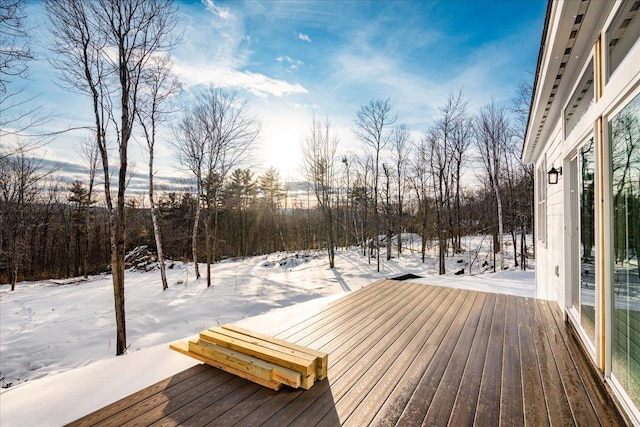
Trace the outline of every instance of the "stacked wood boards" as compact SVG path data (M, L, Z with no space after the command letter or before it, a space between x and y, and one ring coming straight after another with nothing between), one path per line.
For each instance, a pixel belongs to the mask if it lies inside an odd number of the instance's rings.
M312 349L232 325L224 325L220 327L213 327L201 332L197 338L171 343L170 348L220 369L277 391L284 385L296 388L309 389L316 382L327 377L328 355Z

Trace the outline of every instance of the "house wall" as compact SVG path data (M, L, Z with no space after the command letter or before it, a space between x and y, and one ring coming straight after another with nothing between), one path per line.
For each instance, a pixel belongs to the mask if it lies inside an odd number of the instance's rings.
M535 190L537 219L535 243L536 259L536 297L556 301L579 332L591 357L607 379L632 423L640 423L640 412L626 392L634 388L637 403L637 387L617 380L612 365L612 343L615 290L612 283L613 272L612 237L613 233L609 125L610 120L640 94L640 41L636 41L616 70L607 79L606 72L609 37L607 31L621 5L628 8L631 3L590 1L590 20L580 30L569 60L572 68L563 75L551 107L545 109L558 68L558 63L567 42L567 28L571 28L579 2L553 1L546 42L546 51L542 54L536 91L532 105L532 123L528 130L524 156L534 163L536 170ZM578 268L572 267L575 258L580 256L572 245L572 233L576 233L571 207L571 161L580 149L593 136L595 149L594 192L595 264L595 332L587 333L581 324L581 314L572 305L572 285L580 280ZM580 84L581 77L590 71L589 63L593 64L594 86L594 100L583 113L573 129L565 129L566 109ZM546 172L553 167L564 169L557 185L548 185ZM544 193L547 197L543 206L539 201ZM539 219L544 218L546 226L540 228ZM539 132L538 143L532 144ZM632 25L637 25L635 18Z
M561 185L548 185L546 172L553 164L556 168L562 165L563 154L560 122L558 120L555 126L554 136L550 139L546 156L541 156L536 163L536 170L543 170L536 181L536 194L540 191L537 187L541 185L546 186L546 212L536 212L536 215L546 216L546 235L541 237L539 230L535 240L536 246L536 298L558 301L559 305L564 306L564 266L562 262L563 256L563 231L564 225L563 194Z

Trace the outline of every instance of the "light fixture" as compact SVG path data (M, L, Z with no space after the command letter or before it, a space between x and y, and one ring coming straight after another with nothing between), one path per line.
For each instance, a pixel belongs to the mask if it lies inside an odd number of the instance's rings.
M559 175L562 175L562 166L557 169L553 166L552 167L548 172L548 184L557 184Z

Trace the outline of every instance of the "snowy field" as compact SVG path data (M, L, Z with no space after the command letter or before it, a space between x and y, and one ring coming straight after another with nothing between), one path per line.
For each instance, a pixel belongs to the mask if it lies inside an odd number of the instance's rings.
M407 235L403 257L385 262L383 253L380 273L376 272L376 259L369 261L356 249L341 250L336 253L336 269L330 270L325 252L280 253L238 260L229 260L212 266L213 286L207 289L205 278L196 281L192 265L177 263L168 272L169 289L163 292L158 271L126 271L126 312L128 352L125 356L115 358L115 328L111 276L93 276L84 281L48 281L19 283L15 291L9 291L8 285L0 285L0 425L61 425L187 368L199 362L168 350L168 343L191 336L208 327L235 322L258 331L274 334L296 319L308 316L333 300L382 278L390 278L410 273L423 277L415 282L531 297L535 296L533 271L514 270L512 257L507 256L508 270L492 273L488 252L488 239L468 238L462 242L468 250L464 253L447 259L447 275L437 276L437 259L431 253L423 264L418 253L419 241L414 235ZM456 275L463 267L465 275Z

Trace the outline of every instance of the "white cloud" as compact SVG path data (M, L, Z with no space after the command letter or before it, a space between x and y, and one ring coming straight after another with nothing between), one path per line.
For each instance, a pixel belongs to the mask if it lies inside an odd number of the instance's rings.
M290 69L296 69L303 64L303 61L296 59L294 59L288 56L280 56L276 58L276 61L280 63L284 63L288 64Z
M307 93L307 89L298 83L293 84L285 81L271 78L263 74L237 70L228 68L214 68L210 66L203 67L193 64L187 64L176 61L173 66L173 71L186 86L192 86L202 84L211 84L216 87L245 89L256 95L261 96L270 95L280 97L293 94Z
M301 33L297 33L297 35L299 39L307 42L310 43L312 42L310 38L307 34Z
M218 16L220 19L227 20L233 17L232 16L228 8L219 7L214 4L213 0L205 0L205 5L209 11Z

